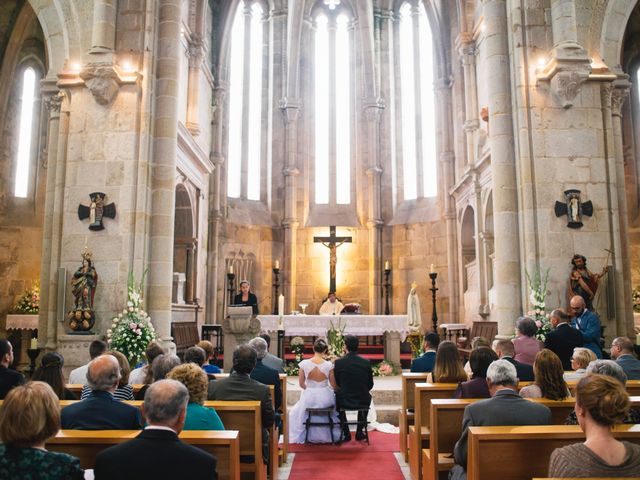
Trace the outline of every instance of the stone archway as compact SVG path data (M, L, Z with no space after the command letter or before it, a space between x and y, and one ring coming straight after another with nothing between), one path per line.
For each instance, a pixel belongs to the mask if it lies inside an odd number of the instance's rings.
M460 230L460 263L462 270L462 294L464 315L465 323L469 323L475 318L480 302L480 296L476 244L475 239L476 235L475 226L475 211L471 206L467 206L461 217Z
M197 236L194 207L187 189L184 184L177 184L175 192L174 242L173 266L174 282L173 303L194 303L194 296L196 280L197 250Z

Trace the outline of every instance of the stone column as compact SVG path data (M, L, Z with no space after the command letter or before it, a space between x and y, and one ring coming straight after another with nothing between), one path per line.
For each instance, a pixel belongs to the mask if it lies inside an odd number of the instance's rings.
M483 5L483 12L488 32L485 39L487 55L485 68L487 73L486 80L489 103L490 125L489 143L491 152L493 191L494 219L495 231L500 233L495 240L495 283L497 302L492 318L498 321L498 336L512 336L515 320L522 311L521 295L517 191L517 186L511 101L511 75L509 66L508 31L506 8L506 0L487 0Z
M194 276L195 256L196 248L195 243L190 243L186 245L186 269L185 275L186 279L185 290L185 302L188 304L193 304L194 298Z
M296 288L297 278L297 264L296 260L297 244L297 230L299 226L299 220L297 214L297 180L299 173L297 166L298 132L299 105L296 101L284 98L279 104L285 121L285 162L282 172L285 178L284 193L284 199L285 215L282 224L284 231L284 273L282 282L285 299L285 311L292 311L295 307Z
M221 179L221 170L224 164L224 157L222 151L222 140L224 116L224 100L226 96L226 86L219 86L214 89L214 112L212 124L212 151L210 157L214 167L209 195L210 210L209 219L210 224L208 240L207 273L207 283L209 293L206 300L206 324L219 324L218 299L224 299L225 292L223 283L222 297L218 292L219 284L219 260L220 256L219 245L220 228L223 220L221 204L221 199L225 191ZM224 304L223 300L220 305Z
M631 273L630 268L631 264L628 241L628 214L625 179L624 158L622 130L622 107L628 96L630 85L627 74L622 74L613 84L613 88L611 92L611 114L614 152L615 158L618 208L619 214L619 233L620 243L618 256L619 260L614 263L617 287L616 292L616 321L615 336L623 335L632 337L634 333L634 324L631 293ZM606 331L608 340L612 340L615 332ZM610 276L615 272L609 272Z
M156 103L154 125L154 149L151 165L151 204L148 305L150 315L156 329L158 338L165 347L176 349L170 337L173 257L175 201L175 175L177 151L177 132L181 6L181 0L161 0L159 7L156 71Z
M199 35L194 34L191 39L189 46L189 65L187 99L187 112L186 127L194 137L199 136L200 132L199 117L198 119L199 110L198 105L199 95L200 73L203 55L203 42Z
M479 300L479 309L478 313L482 313L486 311L488 300L486 278L486 260L484 246L481 234L483 230L484 216L485 216L482 201L482 187L478 178L478 174L474 169L472 174L473 178L473 194L474 216L474 231L475 229L474 241L476 253L476 263L477 267L476 274L478 278Z
M89 53L109 53L114 51L115 43L117 8L118 0L94 0L93 24L92 31L92 47Z
M476 52L475 43L470 33L462 32L457 39L459 54L462 60L465 90L464 101L465 99L465 121L463 127L466 138L466 163L472 165L476 162L475 153L475 140L474 136L479 126L477 99L476 70L475 60Z
M40 282L41 286L39 324L39 347L54 351L57 345L56 338L57 326L56 322L57 292L57 269L53 268L51 255L53 227L54 220L53 215L54 201L46 201L44 208L44 218ZM56 176L58 152L57 147L60 131L60 110L64 95L57 88L54 81L44 81L42 89L45 104L49 113L46 152L47 157L46 166L46 199L55 199Z
M582 50L578 43L576 17L574 0L551 0L552 31L553 33L554 49L577 49Z

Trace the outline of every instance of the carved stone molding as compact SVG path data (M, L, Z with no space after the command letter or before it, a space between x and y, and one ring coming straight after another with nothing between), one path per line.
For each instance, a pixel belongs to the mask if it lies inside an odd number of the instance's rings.
M80 73L79 76L83 81L92 94L97 103L104 106L109 105L114 99L118 92L120 85L137 83L138 77L137 72L124 74L119 71L116 66L110 63L94 63L92 64L87 64Z
M64 91L57 91L59 92L44 99L44 102L47 109L51 114L60 113L61 105L65 95Z
M551 80L551 85L552 93L557 102L564 108L570 108L581 89L582 85L589 77L589 72L576 70L570 71L561 71L556 73Z
M285 121L287 125L297 121L300 111L300 104L298 101L284 97L279 102L279 107L283 115Z
M612 114L615 116L622 117L622 107L628 96L630 90L631 84L629 81L629 76L626 74L618 74L619 79L613 82L613 90L611 93L611 102Z
M287 166L282 169L282 172L285 177L287 177L291 176L295 177L299 176L300 172L298 168L297 167L293 167Z

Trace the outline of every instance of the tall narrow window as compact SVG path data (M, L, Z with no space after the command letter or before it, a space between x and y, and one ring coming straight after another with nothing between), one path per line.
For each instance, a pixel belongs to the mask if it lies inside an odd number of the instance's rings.
M24 70L22 81L22 90L20 114L19 132L15 182L14 189L14 196L22 198L26 198L28 194L29 180L29 173L31 164L32 156L33 121L35 102L36 73L33 68L29 67Z
M405 201L423 197L433 197L437 196L435 104L433 89L433 48L431 31L424 6L421 1L415 4L406 1L400 8L399 34L400 48L400 95L402 154L402 176Z
M351 104L351 42L350 38L351 20L338 6L340 2L334 2L330 5L325 2L330 8L321 10L315 17L314 59L315 103L315 204L351 204L351 160L352 152L351 141L352 123Z
M232 24L229 69L229 111L228 144L227 195L233 198L245 198L251 200L260 200L262 179L261 175L263 148L262 136L263 58L263 19L264 11L260 2L240 1Z

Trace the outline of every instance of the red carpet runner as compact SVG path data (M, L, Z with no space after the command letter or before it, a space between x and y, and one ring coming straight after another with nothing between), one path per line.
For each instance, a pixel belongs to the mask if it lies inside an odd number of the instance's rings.
M295 454L289 480L351 480L355 479L370 480L405 480L393 452L397 452L399 443L397 434L388 434L377 432L370 432L370 439L371 445L353 440L339 446L331 445L291 445L289 450Z

